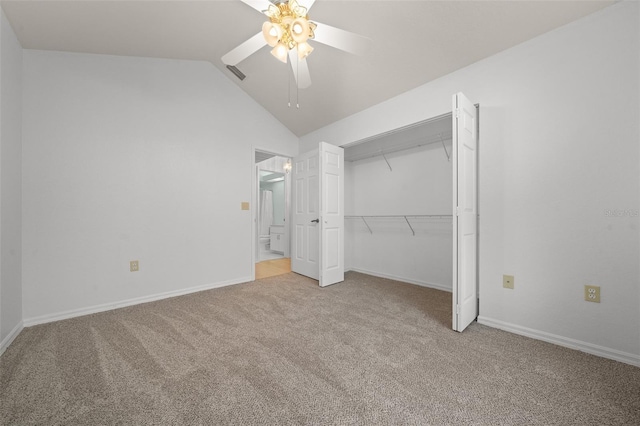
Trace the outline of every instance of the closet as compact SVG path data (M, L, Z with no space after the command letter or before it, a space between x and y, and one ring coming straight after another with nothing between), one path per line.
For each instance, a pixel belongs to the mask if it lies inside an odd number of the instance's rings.
M318 148L306 152L293 159L292 178L292 271L318 280L320 286L332 285L343 280L346 269L452 291L452 329L462 332L478 315L477 280L477 254L478 204L477 199L478 107L461 93L452 95L452 112L339 147L320 141Z
M453 204L451 151L452 147L452 113L431 119L345 146L345 269L398 280L448 291L452 291L452 264L453 260L452 209Z

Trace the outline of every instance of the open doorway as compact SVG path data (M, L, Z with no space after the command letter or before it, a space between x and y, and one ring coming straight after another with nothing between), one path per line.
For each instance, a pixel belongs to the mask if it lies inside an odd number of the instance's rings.
M291 158L256 150L255 155L255 191L254 240L255 278L259 279L290 272L290 231L289 227L290 183L289 167L291 163Z
M258 226L258 261L278 259L283 258L287 241L285 241L284 234L285 216L284 218L285 206L285 173L259 168Z

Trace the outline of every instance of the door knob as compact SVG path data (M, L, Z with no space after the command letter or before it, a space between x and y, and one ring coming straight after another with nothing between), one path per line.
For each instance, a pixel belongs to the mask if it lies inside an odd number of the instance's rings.
M311 220L312 223L319 223L319 219L314 219L316 220Z

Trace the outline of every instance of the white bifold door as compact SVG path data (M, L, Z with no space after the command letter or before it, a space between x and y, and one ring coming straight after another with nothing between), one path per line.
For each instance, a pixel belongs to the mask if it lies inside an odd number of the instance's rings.
M319 147L294 159L292 170L292 184L293 188L292 199L292 240L291 265L292 271L318 280L321 287L344 281L344 149L327 143L320 142Z
M478 315L477 274L477 165L478 117L477 108L461 92L453 96L453 147L452 152L453 186L453 292L453 329L457 331L463 331Z

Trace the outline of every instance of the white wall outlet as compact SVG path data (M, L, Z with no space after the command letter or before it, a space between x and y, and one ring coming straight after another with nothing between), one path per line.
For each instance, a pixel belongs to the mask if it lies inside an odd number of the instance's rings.
M585 300L589 302L601 303L600 302L600 287L598 286L589 285L585 285Z
M134 261L130 261L130 272L134 272L139 271L139 261L137 260L132 260Z
M510 289L514 289L514 276L512 275L503 275L503 287L506 288Z

